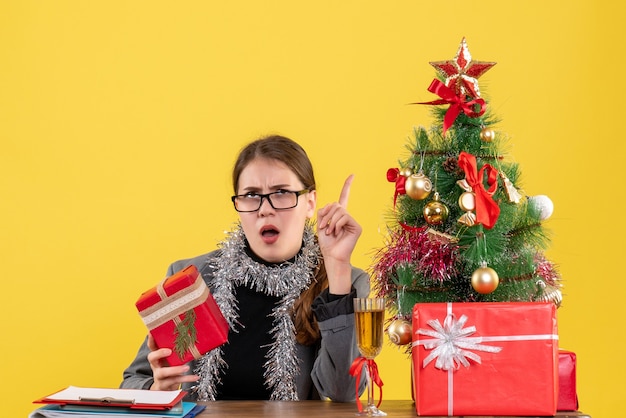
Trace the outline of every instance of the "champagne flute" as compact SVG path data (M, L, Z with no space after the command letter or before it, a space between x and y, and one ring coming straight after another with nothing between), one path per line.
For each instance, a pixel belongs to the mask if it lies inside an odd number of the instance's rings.
M374 402L374 388L373 379L378 379L378 374L374 359L379 354L382 349L384 332L383 328L385 309L384 298L354 298L354 304L355 318L357 342L358 348L361 354L366 360L367 390L367 406L360 412L356 415L363 416L386 416L387 414L378 409Z

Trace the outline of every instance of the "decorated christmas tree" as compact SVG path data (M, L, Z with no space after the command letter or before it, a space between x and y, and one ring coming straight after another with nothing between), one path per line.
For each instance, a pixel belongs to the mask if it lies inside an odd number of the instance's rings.
M543 223L552 215L553 206L549 198L543 195L527 196L522 187L520 167L505 154L507 135L496 129L497 117L491 113L486 99L481 96L478 79L496 63L473 61L464 38L454 59L429 63L437 70L437 76L427 89L438 97L433 101L414 104L431 106L435 123L429 128L415 128L404 158L399 161L398 166L387 171L387 180L395 185L386 243L376 254L372 268L375 292L386 299L388 310L395 316L387 327L391 340L400 346L411 341L410 322L411 308L417 302L477 302L550 301L559 306L562 299L560 277L555 265L543 254L549 245L549 235Z

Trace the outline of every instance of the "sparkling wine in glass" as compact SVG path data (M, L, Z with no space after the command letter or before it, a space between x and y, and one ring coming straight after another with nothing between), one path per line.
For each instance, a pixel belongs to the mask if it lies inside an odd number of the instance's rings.
M354 304L357 344L361 355L367 359L367 405L362 412L357 413L357 415L364 416L386 416L387 414L378 409L374 402L374 388L372 372L377 373L377 368L373 360L380 352L383 346L385 305L383 298L354 298ZM374 367L371 367L371 363L374 363Z

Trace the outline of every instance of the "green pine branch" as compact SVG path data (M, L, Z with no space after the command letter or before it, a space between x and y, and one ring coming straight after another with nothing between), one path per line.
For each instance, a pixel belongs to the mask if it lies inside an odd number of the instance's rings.
M175 343L174 350L181 360L187 351L197 342L197 332L195 326L196 315L194 310L192 309L185 313L184 317L180 323L176 326L175 333Z

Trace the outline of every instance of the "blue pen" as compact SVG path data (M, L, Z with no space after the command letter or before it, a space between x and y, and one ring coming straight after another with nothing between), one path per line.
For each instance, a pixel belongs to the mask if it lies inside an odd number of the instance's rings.
M207 407L204 405L196 405L183 417L186 418L193 418L204 410Z

